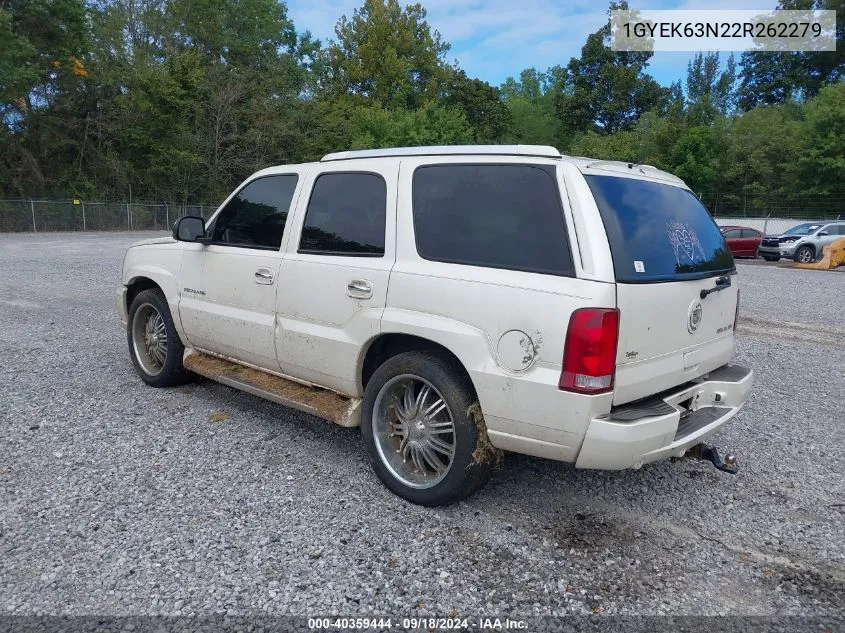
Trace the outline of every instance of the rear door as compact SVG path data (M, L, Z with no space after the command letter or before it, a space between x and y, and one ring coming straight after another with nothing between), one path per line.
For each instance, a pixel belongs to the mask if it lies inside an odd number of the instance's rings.
M586 179L598 206L610 244L617 284L617 306L621 312L614 403L619 404L653 394L688 381L728 362L734 351L733 330L738 298L737 276L731 253L720 231L705 208L689 190L679 185L628 177L607 175L586 175Z
M742 230L737 228L738 229L730 229L723 232L723 236L729 248L733 254L739 255L744 248L744 245L742 239Z
M820 229L819 233L826 233L828 234L823 236L817 234L818 246L817 250L820 256L822 249L826 246L841 238L845 230L845 225L831 224Z
M285 374L351 395L357 395L358 358L361 347L378 333L387 295L389 275L394 262L396 196L399 162L388 160L322 162L309 175L298 207L289 245L282 262L276 308L280 326L277 344L280 367Z
M744 254L750 256L756 256L758 246L759 247L762 235L759 231L749 228L742 228L742 235Z

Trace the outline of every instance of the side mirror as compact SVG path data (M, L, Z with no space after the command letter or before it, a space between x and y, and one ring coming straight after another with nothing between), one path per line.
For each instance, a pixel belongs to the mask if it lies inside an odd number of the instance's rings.
M205 226L203 218L196 216L185 216L178 219L174 225L173 230L173 236L177 241L192 242L196 242L200 238L204 237L205 233Z
M820 231L817 235L818 237L827 236L829 235L829 232L827 231Z

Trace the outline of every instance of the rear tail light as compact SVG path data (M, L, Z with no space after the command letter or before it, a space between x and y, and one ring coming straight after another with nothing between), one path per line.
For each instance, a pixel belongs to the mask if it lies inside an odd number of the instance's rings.
M558 387L562 390L591 394L603 393L612 390L615 371L619 321L619 311L615 309L595 308L583 308L575 311L571 316L565 342L563 366Z

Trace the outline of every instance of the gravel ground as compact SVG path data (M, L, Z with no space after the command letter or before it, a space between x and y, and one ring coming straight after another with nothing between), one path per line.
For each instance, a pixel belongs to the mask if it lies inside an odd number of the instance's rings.
M754 368L758 379L747 406L715 439L738 454L742 470L735 478L694 461L663 462L620 473L580 471L561 463L510 455L482 493L446 509L425 509L403 502L380 485L364 459L358 430L343 429L208 381L169 390L148 389L134 374L112 305L124 247L143 236L122 234L0 235L0 341L2 392L0 410L0 612L16 614L383 614L494 614L527 617L540 614L838 614L845 603L844 374L845 274L740 265L743 316L736 360Z

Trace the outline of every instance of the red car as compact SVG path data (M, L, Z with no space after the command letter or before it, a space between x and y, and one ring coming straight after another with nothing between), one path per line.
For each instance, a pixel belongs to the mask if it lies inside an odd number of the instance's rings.
M763 237L762 232L752 228L739 226L721 226L720 229L733 256L738 257L757 257L757 251Z

